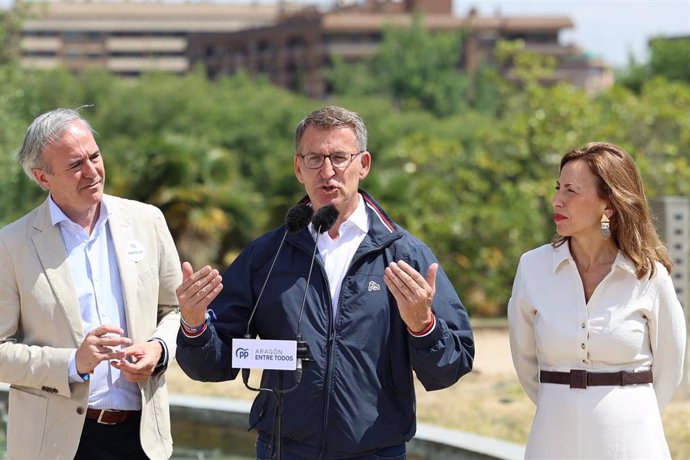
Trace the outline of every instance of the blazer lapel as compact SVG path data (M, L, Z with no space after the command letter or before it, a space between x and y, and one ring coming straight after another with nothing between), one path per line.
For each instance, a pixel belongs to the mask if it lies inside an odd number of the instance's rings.
M127 336L136 341L135 337L138 337L136 329L137 325L136 321L137 301L137 269L133 260L129 255L130 245L134 238L131 220L126 216L121 206L121 202L113 197L108 196L107 206L108 208L108 224L115 250L121 281L127 326Z
M36 232L32 237L41 265L56 298L58 304L62 310L72 331L73 337L77 346L83 341L84 334L81 316L76 292L63 240L59 228L51 223L48 199L39 206L34 224Z

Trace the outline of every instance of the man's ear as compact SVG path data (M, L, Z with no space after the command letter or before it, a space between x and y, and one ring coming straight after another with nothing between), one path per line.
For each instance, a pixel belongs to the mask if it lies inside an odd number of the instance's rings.
M293 162L294 171L295 175L299 182L303 184L304 182L302 174L301 166L302 166L300 159L298 155L294 155L294 164Z
M361 167L359 173L359 179L361 180L365 179L368 175L370 171L372 160L371 155L368 151L364 151L360 156Z
M32 168L32 173L37 182L41 188L45 190L49 190L49 184L47 180L46 174L43 170L38 168L34 168L33 170Z

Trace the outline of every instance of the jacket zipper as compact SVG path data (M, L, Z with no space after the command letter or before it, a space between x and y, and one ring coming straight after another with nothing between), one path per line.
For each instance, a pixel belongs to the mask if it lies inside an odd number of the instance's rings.
M327 445L326 444L327 437L326 433L331 394L332 394L332 379L334 363L333 357L334 353L336 333L335 330L335 323L340 311L339 307L334 317L333 313L333 306L329 296L327 296L329 300L329 320L330 320L328 337L327 372L325 378L326 384L325 398L322 425L322 442L319 457L320 460L325 459ZM352 260L345 274L345 278L350 275L350 271L355 264L357 262L365 256L382 248L379 246L368 250ZM321 263L317 260L319 268L325 281L327 288L327 293L331 292L327 275ZM342 298L342 288L341 290L338 301Z
M330 395L332 391L333 356L334 352L335 336L335 318L333 312L332 300L330 298L330 290L329 281L321 262L317 260L319 268L321 271L323 279L326 285L326 290L328 302L328 315L329 319L327 345L327 367L325 379L326 385L325 397L323 410L322 427L322 441L319 455L319 459L325 459L326 448L328 416L330 405Z
M329 280L322 263L316 258L316 262L322 275L326 288L329 312L328 311L329 323L329 330L327 340L327 363L328 361L325 379L326 384L325 399L323 409L322 425L321 430L322 441L319 456L320 460L324 459L327 447L326 442L327 438L326 434L332 389L333 359L335 344L335 324L336 318L333 313L333 308L332 301L329 294L330 290ZM352 260L344 276L347 277L355 263L370 253L380 250L395 240L399 239L399 236L384 244L371 248ZM306 290L310 287L306 285ZM340 295L342 298L342 289ZM310 252L306 251L310 256ZM339 308L337 313L339 315Z

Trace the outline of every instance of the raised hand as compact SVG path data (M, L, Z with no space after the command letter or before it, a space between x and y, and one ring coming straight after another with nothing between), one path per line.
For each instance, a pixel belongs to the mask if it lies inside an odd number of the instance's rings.
M186 323L194 326L202 324L205 320L206 316L206 309L211 302L222 290L222 278L217 270L212 268L208 265L195 272L189 262L182 263L183 282L176 290L181 315Z
M416 332L424 330L432 321L432 312L431 307L436 290L435 286L438 264L434 263L430 265L427 272L426 279L410 265L403 261L391 262L384 272L384 281L395 298L402 319L411 331Z

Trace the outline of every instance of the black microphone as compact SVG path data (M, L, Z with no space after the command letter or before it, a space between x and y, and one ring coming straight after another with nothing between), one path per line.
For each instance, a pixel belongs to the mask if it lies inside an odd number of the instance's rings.
M335 206L330 204L321 208L313 215L312 222L313 227L317 231L317 235L326 232L332 228L336 221L339 215L339 212Z
M256 312L259 303L272 272L277 259L288 233L297 233L307 228L314 213L312 207L303 203L299 203L289 209L286 214L285 221L286 230L283 235L281 241L274 257L268 273L256 300L249 318L245 335L247 339L251 338L250 333L250 325ZM243 380L247 388L256 391L260 390L248 386L249 373L249 369L242 369Z
M330 204L323 207L314 213L312 220L312 225L316 232L315 242L305 287L305 290L298 317L296 338L297 342L297 360L295 376L296 385L300 383L302 375L302 361L311 359L307 342L302 340L301 331L301 322L305 307L307 295L316 254L319 235L330 230L335 223L339 215L339 212L334 205Z
M287 232L292 233L298 233L308 227L314 213L313 208L304 203L299 203L289 209L286 215L285 222Z

